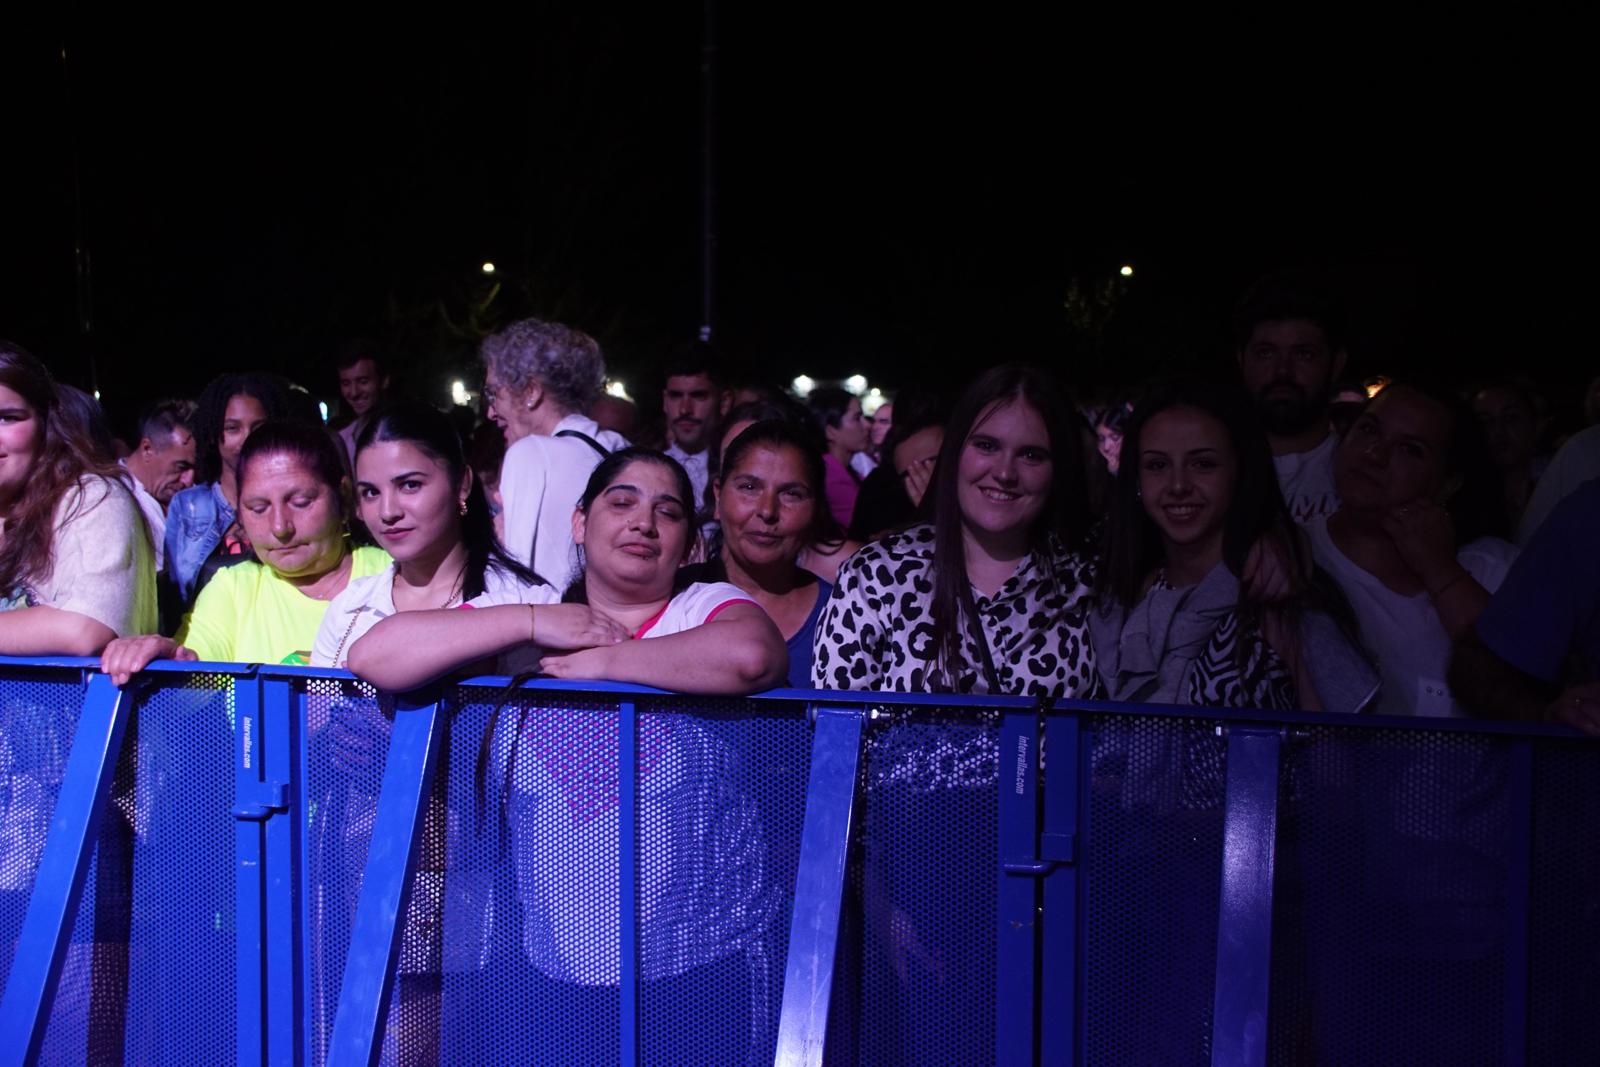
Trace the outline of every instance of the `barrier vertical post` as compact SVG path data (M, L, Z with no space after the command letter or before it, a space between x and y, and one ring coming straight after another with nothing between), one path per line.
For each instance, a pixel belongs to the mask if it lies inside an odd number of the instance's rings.
M618 712L619 835L618 844L619 880L619 954L619 1061L625 1067L632 1067L639 1062L639 1011L637 872L638 724L635 702L631 699L620 702Z
M1044 874L1042 907L1039 1061L1048 1064L1072 1062L1077 1043L1079 887L1076 848L1081 789L1086 778L1086 749L1081 743L1081 717L1075 713L1056 711L1045 722L1050 755L1043 776L1044 830L1040 840L1040 857L1056 864Z
M1219 906L1212 1039L1213 1065L1262 1065L1266 1064L1278 790L1281 742L1279 728L1235 725L1228 732L1224 835Z
M329 1065L375 1065L382 1050L382 1037L416 864L419 840L446 723L440 695L397 697L395 718L340 992L339 1002L328 1049Z
M1035 982L1037 960L1039 877L1054 865L1039 857L1039 714L1035 708L1005 713L1000 731L998 816L999 856L997 896L997 925L995 1046L997 1063L1027 1064L1035 1062L1037 1013Z
M35 880L0 1010L0 1065L35 1063L47 1029L52 1005L95 844L131 712L132 700L106 676L97 673L90 677Z
M853 827L865 708L818 707L816 720L798 866L775 1062L780 1067L820 1067L824 1054L850 840Z
M303 1061L305 1048L305 1010L301 863L306 809L304 803L291 803L291 794L304 791L299 754L303 715L290 680L267 676L260 680L261 742L260 748L263 777L278 792L284 817L268 818L264 825L266 1044L266 1061L275 1067L293 1067Z

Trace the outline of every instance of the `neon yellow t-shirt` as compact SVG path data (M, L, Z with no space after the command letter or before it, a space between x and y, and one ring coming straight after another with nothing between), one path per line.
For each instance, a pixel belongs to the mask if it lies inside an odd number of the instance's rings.
M309 655L329 602L304 596L296 587L259 562L251 561L218 570L201 592L177 634L177 642L193 651L203 661L308 665ZM354 550L351 581L383 571L391 561L386 551L365 545Z

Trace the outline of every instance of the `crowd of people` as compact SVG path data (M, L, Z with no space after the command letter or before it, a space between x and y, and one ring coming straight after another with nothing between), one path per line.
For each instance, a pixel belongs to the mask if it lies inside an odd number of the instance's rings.
M634 419L604 394L605 363L593 338L560 323L520 320L483 341L485 419L474 434L460 419L396 394L380 353L365 343L345 350L337 368L348 420L329 432L305 393L271 374L224 373L195 399L155 403L125 446L112 435L93 398L55 380L40 361L14 344L0 347L0 588L0 650L12 655L93 654L121 682L157 658L289 662L349 668L384 687L409 687L472 665L737 693L779 683L834 689L1008 694L1415 715L1545 718L1600 731L1600 585L1592 542L1600 461L1600 415L1559 443L1548 439L1538 390L1509 377L1466 390L1423 380L1375 380L1349 397L1342 318L1324 294L1269 278L1237 310L1237 381L1173 380L1078 408L1048 371L1015 364L986 370L955 397L912 387L864 415L860 398L842 387L819 386L803 399L748 382L700 343L676 352L665 367L658 448L633 447ZM706 655L632 641L670 635Z
M820 386L803 398L753 383L699 343L667 360L657 436L642 444L635 411L604 394L605 364L596 341L570 326L528 318L482 341L485 411L476 426L398 393L378 349L357 343L336 361L346 421L330 431L305 392L268 373L224 373L194 399L153 404L127 444L114 438L94 398L60 382L27 350L0 344L0 654L92 656L121 685L158 659L304 664L345 669L384 690L407 690L455 672L631 682L695 694L738 695L773 687L1102 699L1134 703L1555 721L1600 736L1600 397L1588 397L1587 424L1554 441L1539 391L1516 378L1459 388L1417 378L1347 383L1343 318L1326 295L1287 279L1266 279L1236 309L1236 377L1163 381L1078 406L1048 370L1012 363L983 370L957 395L909 387L868 412L847 388ZM577 712L536 722L496 722L485 745L501 783L527 909L526 947L540 974L579 987L616 985L605 949L565 943L558 919L564 896L530 849L566 846L590 891L617 892L535 795L577 745L606 730ZM728 951L686 962L670 949L694 931L653 927L642 935L652 982L715 979L777 913L763 882L758 815L746 811L711 848L726 860L678 870L706 901L694 928ZM885 771L878 801L923 806L993 784L999 767L992 742L976 734L965 749ZM897 903L896 872L868 865L862 900L894 968L939 957ZM733 756L710 734L649 739L684 766L722 767ZM688 834L705 805L750 805L724 788L720 797L669 801L658 818Z

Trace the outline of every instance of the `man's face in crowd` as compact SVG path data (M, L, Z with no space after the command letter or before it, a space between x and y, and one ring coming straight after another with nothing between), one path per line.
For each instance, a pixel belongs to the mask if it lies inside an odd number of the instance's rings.
M136 473L147 490L165 507L180 490L192 486L195 474L196 445L193 437L186 429L178 428L158 442L144 437L138 449L139 462Z
M684 453L697 454L707 447L715 432L718 420L723 412L722 393L710 377L704 374L669 377L663 393L663 409L671 439Z
M1331 383L1343 371L1346 353L1333 351L1325 333L1316 323L1302 319L1267 320L1257 325L1238 356L1242 381L1255 400L1268 434L1286 436L1306 431L1325 419Z
M388 381L386 377L380 377L376 363L372 359L364 358L347 367L339 370L339 382L341 394L345 402L357 417L363 417L373 408L382 392L387 387Z

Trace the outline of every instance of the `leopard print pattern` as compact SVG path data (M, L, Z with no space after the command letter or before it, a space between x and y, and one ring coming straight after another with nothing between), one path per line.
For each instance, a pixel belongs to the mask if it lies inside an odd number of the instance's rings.
M934 530L923 523L863 548L844 564L816 630L813 682L817 688L858 691L988 693L981 653L968 627L963 627L963 659L948 678L936 663L933 646ZM1091 596L1089 566L1082 557L1053 542L1046 551L1032 554L992 598L976 597L975 605L1003 694L1051 698L1098 697L1099 686L1086 619Z

